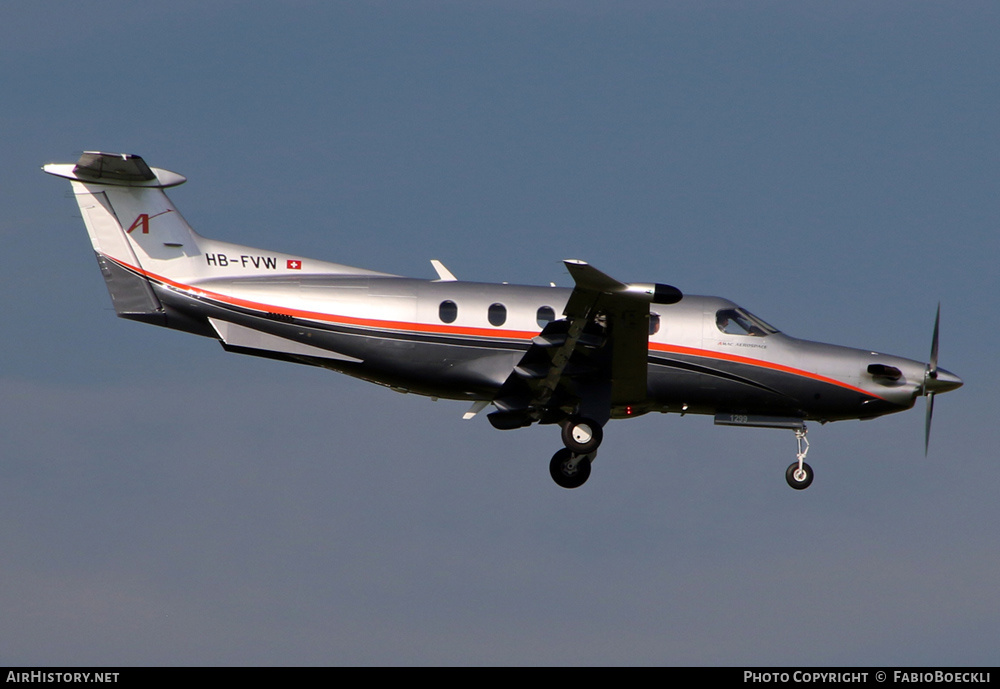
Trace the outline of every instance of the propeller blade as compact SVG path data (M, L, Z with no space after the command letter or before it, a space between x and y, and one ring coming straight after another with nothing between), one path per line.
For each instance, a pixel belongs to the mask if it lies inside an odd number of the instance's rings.
M938 348L939 334L940 310L940 301L937 308L937 310L932 341L932 345L929 365L928 368L928 374L932 379L937 377Z
M934 392L927 393L927 403L925 417L925 458L928 454L929 446L929 440L933 413L934 401Z
M930 359L925 368L922 394L927 397L927 403L925 417L925 457L929 450L929 440L933 413L935 390L946 391L952 387L943 387L938 381L938 356L940 313L941 308L939 302L935 319Z

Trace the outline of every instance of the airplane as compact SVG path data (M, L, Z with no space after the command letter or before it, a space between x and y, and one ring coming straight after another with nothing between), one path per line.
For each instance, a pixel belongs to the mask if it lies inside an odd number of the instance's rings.
M438 279L415 279L204 238L193 231L163 191L186 182L181 174L148 166L140 156L89 151L75 163L43 165L44 172L70 181L117 316L216 339L226 351L321 367L405 392L472 403L464 418L471 419L491 405L487 418L497 430L517 429L537 423L559 426L563 446L550 458L550 477L562 488L577 488L588 480L607 422L654 412L711 415L717 425L794 430L798 453L786 471L787 484L798 491L811 485L815 473L805 460L809 448L806 423L872 418L913 408L918 397L926 397L924 445L927 454L935 395L961 387L962 379L937 365L940 313L938 304L929 362L792 338L726 298L685 295L669 284L620 282L580 259L564 260L575 287L531 286L460 281L438 260L431 261Z

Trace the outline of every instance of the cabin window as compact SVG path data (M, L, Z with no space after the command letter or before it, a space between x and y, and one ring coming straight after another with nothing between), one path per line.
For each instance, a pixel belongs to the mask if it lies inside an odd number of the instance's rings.
M493 303L488 310L488 319L490 324L497 327L502 325L506 322L507 312L506 307L502 304L498 303Z
M743 309L725 309L717 312L716 319L718 329L727 334L733 335L766 336L779 331Z
M454 301L446 300L439 305L439 317L442 322L447 323L453 323L457 318L458 308Z
M649 325L648 332L649 336L655 335L659 331L660 327L660 318L659 314L654 313L650 313L649 318Z
M549 306L542 306L537 310L536 317L536 322L539 327L544 328L549 323L555 320L555 312L553 308Z

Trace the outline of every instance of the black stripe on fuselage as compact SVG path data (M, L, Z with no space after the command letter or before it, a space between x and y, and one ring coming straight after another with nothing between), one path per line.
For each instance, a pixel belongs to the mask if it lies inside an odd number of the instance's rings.
M686 371L715 378L746 385L778 395L786 395L778 390L763 384L756 380L693 362L674 359L668 359L657 356L650 356L648 360L651 365Z

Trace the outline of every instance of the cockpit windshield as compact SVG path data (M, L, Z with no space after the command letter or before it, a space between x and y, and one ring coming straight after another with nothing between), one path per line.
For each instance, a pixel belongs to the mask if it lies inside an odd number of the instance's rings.
M716 315L716 322L720 331L732 335L744 335L762 337L779 332L778 330L742 308L719 310Z

